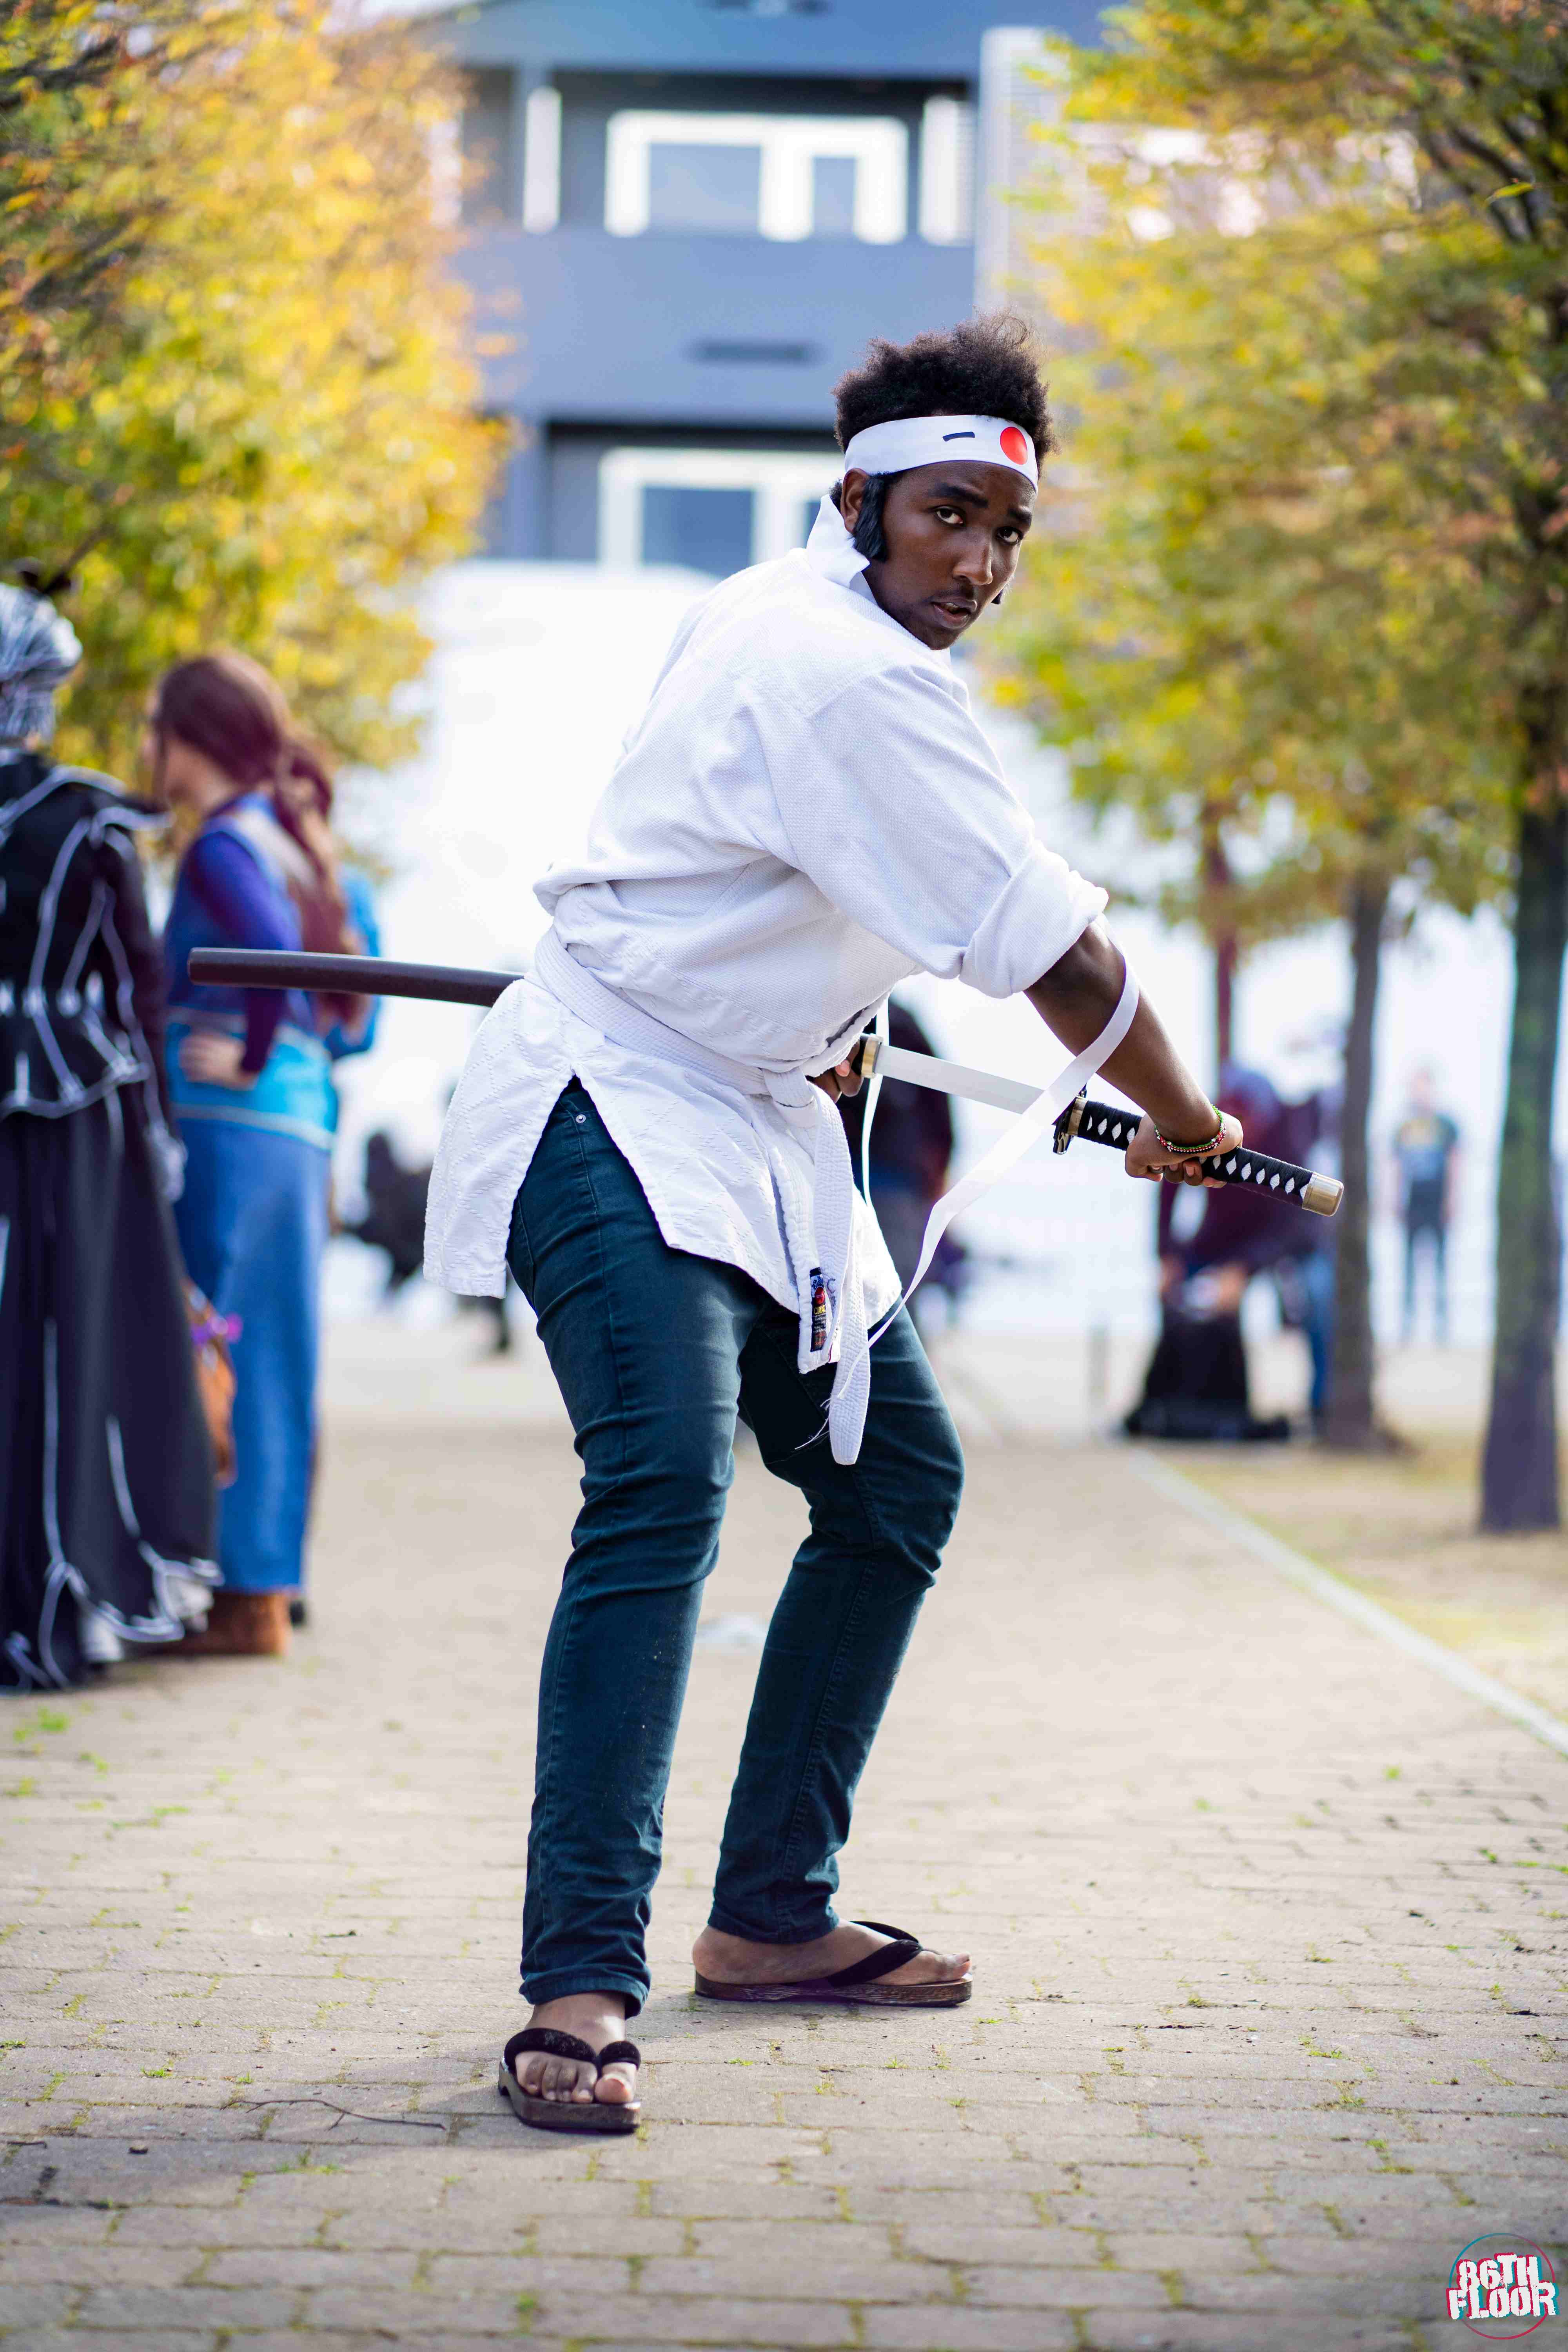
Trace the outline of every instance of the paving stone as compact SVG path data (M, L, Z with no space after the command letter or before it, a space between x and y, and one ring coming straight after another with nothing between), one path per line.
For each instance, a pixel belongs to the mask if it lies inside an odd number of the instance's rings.
M96 2346L106 2352L112 2344L133 2347L133 2352L223 2352L226 2338L219 2331L205 2328L192 2329L158 2323L146 2331L129 2322L107 2325L100 2328L83 2323L68 2330L37 2329L8 2340L17 2352L88 2352ZM289 2338L289 2352L297 2352L297 2339ZM247 2352L258 2338L246 2337Z
M80 2328L115 2328L155 2330L164 2326L227 2328L288 2326L298 2299L286 2292L270 2289L220 2290L204 2285L185 2284L171 2287L149 2288L121 2284L90 2287L73 2309L73 2324Z
M1080 2249L1080 2267L1026 2268L984 2266L964 2269L961 2273L964 2304L969 2307L1051 2309L1128 2307L1163 2310L1174 2300L1169 2284L1159 2276L1081 2262L1085 2249Z
M1268 2352L1321 2352L1331 2344L1337 2352L1410 2352L1414 2340L1405 2322L1378 2315L1334 2319L1325 2315L1298 2325L1271 2316L1260 2340L1260 2323L1256 2317L1173 2311L1153 2324L1146 2315L1096 2312L1087 2317L1086 2333L1078 2339L1088 2352L1260 2352L1264 2343Z
M63 2322L78 2300L76 2290L59 2286L15 2284L0 2286L0 2327L9 2332L23 2329L47 2329L58 2322Z
M33 2352L98 2341L162 2352L353 2352L526 2340L534 2352L1415 2352L1462 2242L1490 2227L1560 2240L1568 2203L1568 1944L1544 1880L1568 1812L1563 1760L1245 1560L1170 1542L1171 1510L1108 1451L975 1450L963 1519L862 1787L846 1906L976 1951L977 1998L958 2011L756 2011L695 2001L687 1952L701 1916L755 1659L700 1650L677 1757L652 1940L657 1988L635 2030L648 2056L642 2130L615 2142L526 2133L493 2095L494 2053L511 2029L528 1784L526 1700L577 1498L574 1458L556 1426L381 1430L351 1419L327 1429L312 1624L288 1662L144 1662L62 1702L72 1736L24 1741L38 1794L0 1823L12 1893L0 1954L0 2321ZM800 1503L743 1458L710 1607L765 1615L803 1521Z
M874 2352L1067 2352L1085 2340L1067 2314L1035 2311L1016 2313L957 2308L940 2312L878 2305L863 2311L861 2342Z

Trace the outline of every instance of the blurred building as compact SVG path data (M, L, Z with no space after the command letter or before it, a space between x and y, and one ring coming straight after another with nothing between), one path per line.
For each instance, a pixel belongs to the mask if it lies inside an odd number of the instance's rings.
M822 491L836 477L829 387L876 331L899 339L955 320L1005 289L1009 226L994 192L1019 177L1020 113L1039 100L1025 68L1039 36L1008 28L1004 0L483 0L430 18L464 77L462 205L488 404L525 427L489 523L489 551L502 557L688 566L718 575L798 545ZM1099 16L1092 0L1053 0L1051 30L1092 38Z

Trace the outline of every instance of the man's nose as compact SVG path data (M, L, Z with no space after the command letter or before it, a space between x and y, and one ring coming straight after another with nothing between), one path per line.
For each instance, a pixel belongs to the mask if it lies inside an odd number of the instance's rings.
M990 536L986 534L966 535L954 566L955 576L983 590L990 586L995 575L994 557Z

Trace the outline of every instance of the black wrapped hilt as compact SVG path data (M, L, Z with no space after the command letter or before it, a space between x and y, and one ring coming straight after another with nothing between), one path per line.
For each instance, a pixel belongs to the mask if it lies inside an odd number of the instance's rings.
M1343 1184L1331 1176L1252 1150L1244 1144L1230 1151L1213 1155L1198 1162L1205 1176L1229 1184L1244 1186L1275 1199L1287 1200L1319 1215L1333 1216L1342 1197ZM1079 1137L1125 1152L1138 1127L1141 1113L1089 1099L1082 1093L1060 1114L1054 1129L1054 1150L1060 1154Z

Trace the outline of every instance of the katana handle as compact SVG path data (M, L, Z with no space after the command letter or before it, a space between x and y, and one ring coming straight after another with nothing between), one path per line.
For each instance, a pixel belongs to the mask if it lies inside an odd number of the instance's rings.
M1332 1216L1340 1207L1344 1186L1332 1177L1247 1149L1244 1143L1232 1151L1205 1159L1199 1163L1205 1177L1266 1193L1269 1198L1289 1200L1319 1215ZM1125 1152L1139 1125L1141 1113L1089 1099L1082 1094L1059 1116L1055 1128L1055 1149L1059 1154L1079 1137Z
M490 1007L520 975L516 973L402 962L377 958L252 950L196 949L188 957L188 974L195 984L303 991L347 995L393 996Z

